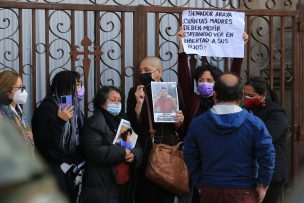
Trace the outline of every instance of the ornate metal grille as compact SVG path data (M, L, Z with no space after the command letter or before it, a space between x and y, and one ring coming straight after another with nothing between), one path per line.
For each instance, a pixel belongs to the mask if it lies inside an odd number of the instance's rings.
M118 0L16 0L19 2L31 2L35 3L39 2L42 3L81 3L101 5L122 5L126 6L131 5L140 5L138 4L153 6L159 6L182 7L201 7L208 8L206 7L213 8L231 8L236 9L242 7L242 6L248 9L256 9L257 3L261 8L261 6L267 9L279 9L277 8L284 9L294 9L298 1L296 0L267 0L262 2L255 0L243 0L245 1L237 0L238 1L232 0L219 0L221 1L207 0L198 1L190 0L124 0L126 1Z

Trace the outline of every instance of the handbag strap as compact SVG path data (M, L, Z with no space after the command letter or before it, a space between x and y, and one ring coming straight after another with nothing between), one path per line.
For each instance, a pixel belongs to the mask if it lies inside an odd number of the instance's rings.
M156 131L153 127L152 122L152 118L150 109L149 98L147 96L148 95L146 89L146 87L144 87L144 92L146 96L146 98L147 111L148 115L149 127L149 132L151 136L152 139L152 143L154 143L154 136L155 138Z

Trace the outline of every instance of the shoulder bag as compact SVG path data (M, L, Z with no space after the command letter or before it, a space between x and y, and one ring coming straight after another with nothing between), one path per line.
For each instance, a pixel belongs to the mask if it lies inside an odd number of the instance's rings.
M145 173L148 179L154 183L160 186L177 195L181 195L185 194L189 192L189 177L187 168L183 158L183 153L179 149L183 142L179 142L176 146L172 146L165 144L154 144L153 142L153 147L149 154L148 164ZM151 135L152 141L154 140L155 132L152 125L152 121L149 102L147 97L146 100L148 114L149 122L149 131Z

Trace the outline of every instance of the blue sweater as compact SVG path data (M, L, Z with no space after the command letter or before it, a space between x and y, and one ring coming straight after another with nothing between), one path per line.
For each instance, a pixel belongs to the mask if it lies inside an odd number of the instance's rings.
M249 113L245 110L236 113L226 114L216 114L209 111L195 118L191 123L186 137L184 143L184 156L192 182L196 187L200 188L203 186L227 188L255 188L257 184L268 185L270 184L275 163L275 153L271 137L263 122L257 117Z

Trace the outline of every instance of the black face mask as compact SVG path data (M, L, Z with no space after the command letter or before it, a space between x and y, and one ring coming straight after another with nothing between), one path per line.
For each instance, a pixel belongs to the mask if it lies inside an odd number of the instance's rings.
M142 73L144 74L140 74L140 82L145 86L146 86L150 85L152 81L154 81L152 78L152 73Z

